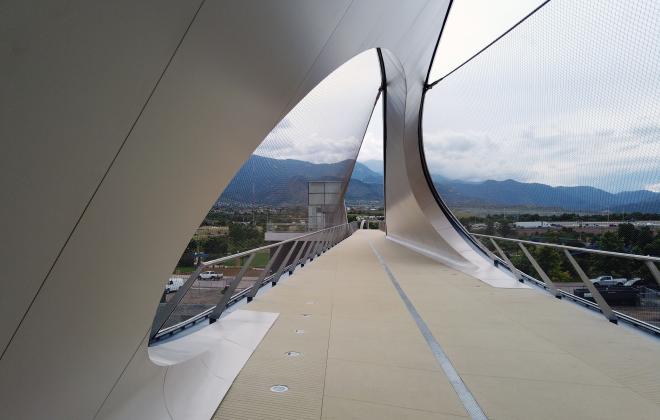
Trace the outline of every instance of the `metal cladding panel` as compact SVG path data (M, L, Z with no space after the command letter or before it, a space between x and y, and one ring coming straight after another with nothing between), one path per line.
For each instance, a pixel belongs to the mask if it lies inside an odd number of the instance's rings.
M307 0L226 2L207 0L193 19L196 3L143 7L144 21L136 18L143 8L133 2L113 3L111 12L99 8L107 2L35 2L45 14L30 14L18 0L3 8L10 20L22 9L26 26L3 24L16 40L28 39L37 27L59 21L64 37L41 34L33 42L46 42L41 50L15 45L10 63L19 63L18 53L34 54L34 62L16 67L11 77L22 89L3 85L3 136L13 139L10 151L16 162L0 165L3 193L15 198L16 210L6 214L11 238L40 238L31 259L35 268L15 267L5 282L17 282L11 295L3 293L3 302L20 298L12 313L26 315L0 361L0 396L6 418L92 419L109 396L114 406L122 404L112 395L130 395L115 387L132 359L145 350L141 344L148 331L165 281L201 218L241 166L268 133L314 86L340 65L368 48L381 47L389 58L388 94L396 99L386 110L387 143L387 168L387 217L391 235L457 258L462 239L451 235L420 171L417 130L422 86L449 2L445 0L381 1L373 0L337 1ZM52 210L56 228L29 222L44 203ZM137 51L112 48L117 39L130 40ZM2 261L19 260L20 255L12 249L2 248ZM190 28L168 66L168 59L189 23ZM23 179L15 177L17 169L32 168ZM393 174L410 179L397 185L392 179ZM22 248L36 242L16 239ZM3 331L14 331L17 317ZM141 44L154 35L154 45ZM4 125L7 114L13 122Z
M33 157L31 166L39 169L30 184L46 183L44 189L56 192L46 200L68 226L49 235L55 245L36 260L48 260L43 270L3 278L14 283L26 297L17 311L27 313L0 362L0 390L4 415L8 418L93 418L145 335L156 308L163 283L202 216L244 160L287 111L288 103L346 8L347 2L312 2L302 1L286 3L243 2L232 10L225 2L206 1L141 115L148 89L139 106L133 107L123 127L118 121L97 122L69 117L59 119L61 126L90 124L89 132L83 135L63 130L60 138L39 114L27 110L15 116L26 127L35 126L45 132L35 135L14 135L16 151ZM110 85L111 95L94 92L88 96L71 81L59 84L48 100L52 109L67 107L74 100L91 109L95 101L108 100L110 105L91 111L91 115L124 112L125 102L112 95L132 95L140 86L109 83L116 71L109 65L104 73L62 54L63 66L75 78L91 78L94 85ZM186 17L177 9L162 10L183 21L171 47L154 69L143 50L132 56L104 47L118 34L108 30L94 38L99 25L90 25L75 35L87 43L77 48L84 58L99 50L120 67L133 64L151 77L148 87L153 88L194 13L193 6ZM19 191L26 186L15 182L2 190L17 197L16 204L21 210L42 206L43 198L33 190L30 195ZM124 31L136 9L135 2L112 5L123 13L105 15L110 24ZM25 237L39 238L43 233L17 216L10 221ZM155 29L140 21L129 38L132 43ZM72 7L83 21L99 14L99 8ZM103 181L99 182L136 118L136 124ZM80 220L49 275L43 279L79 216ZM104 140L94 146L89 140L106 136L116 144L108 150ZM81 163L101 168L97 174L75 169ZM39 149L59 144L65 153L44 153ZM85 160L88 146L101 156L97 159ZM74 46L68 38L60 40L64 52ZM35 92L30 95L35 104L43 99L42 92ZM77 197L77 207L58 204ZM153 5L148 11L152 20L160 6ZM52 66L39 67L45 80ZM27 285L45 281L39 292ZM13 259L15 254L3 252L3 261ZM173 206L172 199L176 196L185 206ZM85 205L97 186L96 194L85 210ZM59 195L71 189L78 193ZM221 156L220 166L212 157Z
M3 267L0 312L0 353L4 351L31 302L37 293L118 151L183 36L201 0L132 1L122 0L113 2L95 1L25 1L3 2L0 18L0 150L0 188L6 201L0 208L3 239L0 243L0 254Z

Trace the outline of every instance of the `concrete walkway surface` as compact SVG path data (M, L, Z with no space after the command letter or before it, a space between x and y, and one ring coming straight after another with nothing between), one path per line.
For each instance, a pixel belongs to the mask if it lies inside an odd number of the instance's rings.
M497 289L387 240L381 231L359 231L250 303L244 309L281 313L279 317L242 370L215 414L213 419L453 419L470 417L462 401L387 272L386 266L486 417L490 419L660 419L660 341L623 326L612 325L599 315L536 289ZM272 392L271 386L286 385L286 392Z

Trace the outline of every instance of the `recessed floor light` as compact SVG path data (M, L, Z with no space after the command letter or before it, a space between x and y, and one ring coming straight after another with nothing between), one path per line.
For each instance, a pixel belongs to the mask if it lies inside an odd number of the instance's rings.
M304 334L305 332L305 330L301 329L296 329L295 332L297 334Z
M272 392L279 393L283 393L288 391L288 386L284 385L275 385L270 388L270 389Z
M296 351L289 351L285 353L286 356L291 357L296 357L301 356L301 353Z
M312 314L305 313L301 315L304 317L311 317Z

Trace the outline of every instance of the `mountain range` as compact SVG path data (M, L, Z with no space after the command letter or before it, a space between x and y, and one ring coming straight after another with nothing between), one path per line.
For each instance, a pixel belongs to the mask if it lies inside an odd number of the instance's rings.
M451 207L472 207L493 208L514 206L572 211L583 211L638 212L660 213L660 193L643 190L612 193L591 186L555 187L538 183L526 183L513 180L473 182L452 180L436 175L432 175L433 182L443 200ZM330 164L317 164L293 159L281 160L253 155L242 167L218 200L218 204L282 206L289 205L307 205L307 182L315 180L341 181L354 162L347 160ZM382 161L369 161L364 163L356 162L345 198L347 203L383 201L383 184Z

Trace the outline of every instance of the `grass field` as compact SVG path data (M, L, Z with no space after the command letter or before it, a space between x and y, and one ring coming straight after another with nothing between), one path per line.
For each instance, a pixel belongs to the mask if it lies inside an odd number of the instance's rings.
M256 268L264 268L268 261L271 253L267 250L257 253L252 262L250 266ZM223 264L226 266L240 266L244 262L247 257L243 257L240 262L236 259L227 261Z
M191 266L178 266L173 274L190 274L195 271L195 267Z

